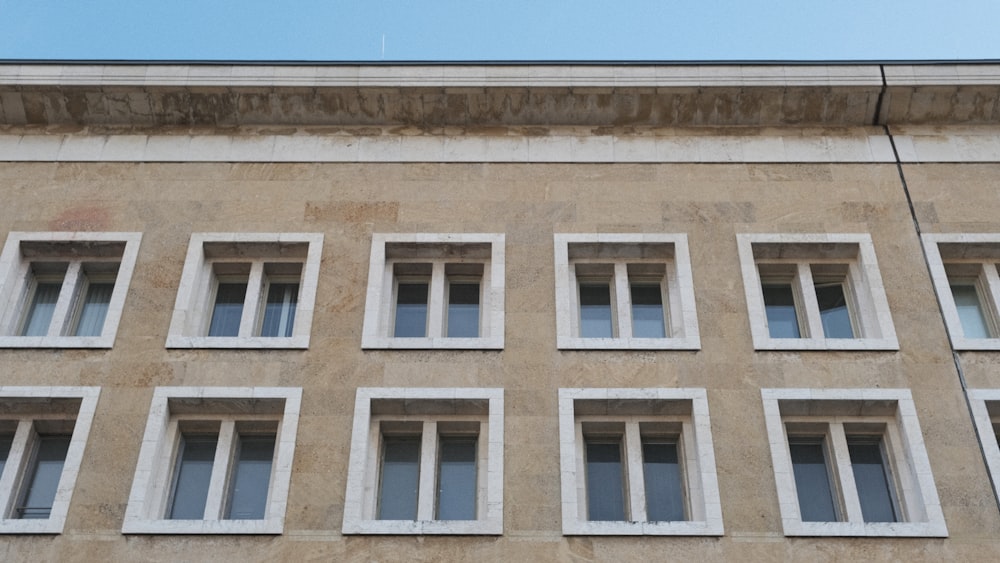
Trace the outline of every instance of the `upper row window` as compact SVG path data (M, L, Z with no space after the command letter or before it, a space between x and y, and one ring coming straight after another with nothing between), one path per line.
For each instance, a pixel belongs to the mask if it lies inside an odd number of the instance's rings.
M113 344L138 252L141 233L77 233L71 232L37 233L11 232L0 256L0 293L5 301L0 318L0 347L110 348Z
M987 234L924 234L923 238L933 281L954 348L960 350L1000 350L1000 268L1000 236Z

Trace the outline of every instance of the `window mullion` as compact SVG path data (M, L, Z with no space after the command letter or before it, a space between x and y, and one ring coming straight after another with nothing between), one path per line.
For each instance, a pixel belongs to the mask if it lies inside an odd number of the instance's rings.
M258 323L258 313L260 308L264 282L263 267L263 263L259 261L251 263L251 265L240 323L239 332L239 338L246 338L251 337L256 334Z
M220 425L219 433L206 502L204 520L209 521L221 520L224 509L226 492L229 470L232 460L236 437L234 420L223 420Z
M628 340L632 338L632 326L631 293L627 271L627 264L619 262L614 264L614 277L611 290L612 289L614 296L616 311L615 315L617 327L617 334L613 333L615 337Z
M53 312L47 335L51 337L60 336L66 332L72 313L72 308L76 295L80 292L81 272L81 264L78 260L68 263L66 274L63 279L63 283Z
M645 485L643 472L642 445L638 422L633 421L625 423L624 449L627 474L629 503L627 517L630 521L639 522L647 521Z
M422 430L421 451L418 487L418 502L417 521L433 521L435 516L436 493L435 489L436 482L437 448L438 437L436 421L424 421Z
M5 465L3 474L0 479L0 507L2 511L0 519L10 518L13 514L19 495L19 482L30 460L31 439L34 432L32 419L21 419L17 425Z
M834 459L831 465L835 465L836 478L834 484L838 485L841 493L841 506L846 512L845 521L860 523L864 521L863 515L850 460L850 454L843 425L839 423L831 423L829 427L831 446Z
M428 319L427 336L434 338L445 337L445 333L444 328L445 324L444 319L447 308L445 266L444 262L434 262L432 265L432 274L430 284L428 300Z
M985 280L985 288L984 296L987 302L982 304L989 324L990 336L995 338L1000 336L1000 275L997 270L996 264L992 263L984 263L982 267L982 276Z
M811 268L808 263L797 263L796 285L802 305L802 313L804 317L804 323L808 333L808 337L814 339L820 339L824 338L824 331L815 289L815 285L812 277Z

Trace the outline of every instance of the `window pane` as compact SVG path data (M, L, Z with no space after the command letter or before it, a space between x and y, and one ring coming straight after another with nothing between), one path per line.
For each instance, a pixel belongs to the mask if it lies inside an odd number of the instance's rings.
M475 438L441 438L439 444L438 495L437 520L476 520L477 485L476 464L477 442Z
M417 506L419 479L420 437L397 438L388 437L383 439L382 465L378 504L378 520L415 520L417 516Z
M832 284L817 284L815 288L825 338L855 338L844 292L843 284L839 283Z
M962 326L965 338L989 338L990 336L986 319L975 285L951 285L951 289Z
M642 445L643 451L643 467L647 509L647 521L681 521L685 519L680 467L678 460L677 443L651 442L644 441Z
M790 284L769 284L762 287L767 322L771 338L801 338L792 288Z
M0 475L1 477L8 458L13 439L13 434L0 434Z
M173 498L168 519L203 520L218 437L217 433L209 435L198 435L182 436L178 454L178 460L174 478Z
M609 338L613 337L610 291L610 285L606 283L581 283L579 287L580 303L580 336L586 338Z
M38 436L37 450L34 465L29 474L28 478L30 482L25 492L22 506L16 511L17 517L25 519L43 519L49 517L61 476L70 441L70 436L59 435Z
M261 336L270 337L291 337L295 317L299 285L298 283L271 283L269 287L261 329Z
M228 509L226 515L226 519L263 519L265 514L274 450L275 436L239 436L238 449L232 474Z
M588 519L592 521L625 521L624 483L620 441L613 442L586 442L586 471L588 510Z
M631 293L632 307L633 336L639 338L662 338L666 337L661 288L660 284L632 284L630 288Z
M802 521L815 522L833 522L838 520L831 490L828 469L825 456L825 448L823 442L791 443L789 445L801 517Z
M480 307L480 283L450 283L449 288L449 294L447 328L447 337L479 337Z
M896 522L897 518L881 448L881 442L872 442L870 437L853 437L847 437L850 458L863 516L865 522Z
M37 283L23 325L21 336L45 336L48 332L62 285L62 281L56 282Z
M397 289L396 315L394 337L422 337L426 336L427 313L428 283L399 283Z
M75 336L101 336L112 293L115 283L89 283L81 306L79 318L75 332Z
M219 283L208 336L238 336L247 288L247 283Z

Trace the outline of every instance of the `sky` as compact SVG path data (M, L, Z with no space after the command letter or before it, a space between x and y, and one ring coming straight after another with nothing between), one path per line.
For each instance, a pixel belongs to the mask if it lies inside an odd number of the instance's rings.
M0 60L101 60L350 61L610 61L919 60L1000 59L1000 0L559 0L229 0L0 0Z

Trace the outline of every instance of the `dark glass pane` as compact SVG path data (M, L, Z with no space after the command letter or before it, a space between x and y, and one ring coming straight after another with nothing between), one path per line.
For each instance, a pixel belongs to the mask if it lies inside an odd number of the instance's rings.
M24 321L21 336L45 336L48 332L62 285L62 281L51 283L37 283Z
M203 520L218 438L216 434L211 435L198 435L182 436L174 479L172 504L168 515L169 519Z
M659 284L632 284L630 288L632 304L632 310L633 336L639 338L662 338L666 337L661 288Z
M789 446L799 504L800 512L802 521L817 522L831 522L838 521L830 484L828 469L825 457L825 449L822 442L815 443L790 443Z
M588 283L579 285L580 305L580 336L587 338L609 338L613 337L610 291L610 285L606 283Z
M771 338L801 338L792 288L790 284L770 284L762 286L767 322Z
M397 289L397 298L394 337L422 337L426 336L428 294L428 283L399 283Z
M378 503L378 520L415 520L417 516L417 507L419 480L420 438L390 438L384 438L383 445L381 478Z
M269 287L261 329L261 336L270 337L291 337L295 317L299 285L298 283L271 283Z
M247 283L220 283L217 290L215 303L208 336L222 337L239 335L240 324L247 288Z
M815 290L825 337L830 338L854 338L853 330L842 283L830 284L816 285Z
M100 336L102 331L115 283L89 283L81 308L75 334L77 336Z
M449 288L449 296L447 326L447 337L479 337L480 309L480 283L450 283Z
M13 439L13 434L0 434L0 475L1 477L8 458Z
M588 510L588 519L592 521L625 521L624 477L621 456L621 444L617 442L586 442L586 471Z
M962 326L965 338L990 338L988 326L975 285L951 285L951 289Z
M855 438L847 437L850 458L863 516L865 522L896 522L897 518L880 443L871 441L868 437Z
M226 519L264 519L274 452L275 436L240 436L238 443L238 450L232 475L228 509L226 515Z
M477 483L476 466L477 443L475 438L441 438L439 444L438 495L437 520L476 520Z
M70 436L62 435L38 436L37 450L33 466L27 477L30 481L24 496L23 505L16 510L18 518L29 519L43 519L49 517L54 499L57 491L70 441Z
M652 521L685 521L681 474L676 443L648 442L642 443L643 453L643 465L647 510L647 520Z

